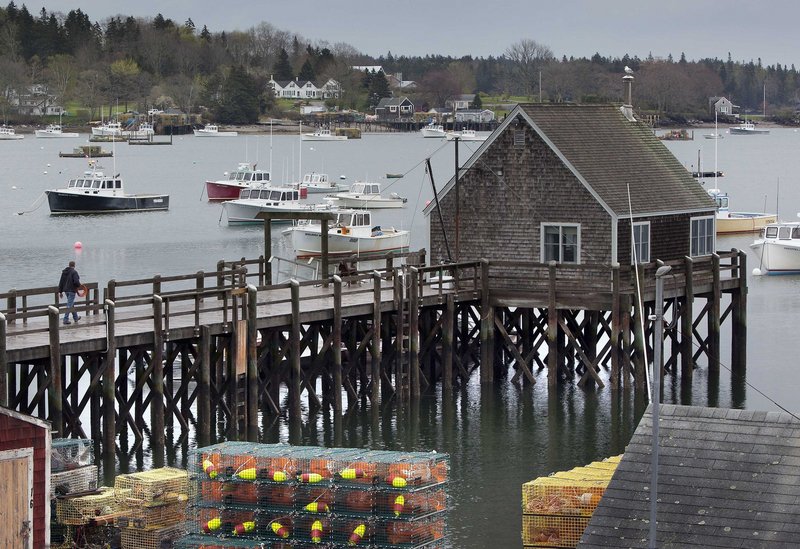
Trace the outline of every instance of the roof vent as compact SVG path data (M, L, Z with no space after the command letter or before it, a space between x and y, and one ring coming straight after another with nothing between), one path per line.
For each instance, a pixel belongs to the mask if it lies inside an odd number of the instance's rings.
M626 66L624 68L625 76L623 76L623 81L626 93L626 102L620 109L623 115L631 122L635 122L636 120L633 113L632 98L632 83L634 79L633 75L633 71L630 67Z

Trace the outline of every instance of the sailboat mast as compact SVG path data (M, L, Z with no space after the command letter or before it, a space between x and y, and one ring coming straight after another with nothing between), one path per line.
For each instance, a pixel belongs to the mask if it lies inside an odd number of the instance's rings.
M715 136L714 140L715 148L715 154L714 177L714 188L716 189L718 188L717 184L718 166L718 154L717 156L718 149L718 145L719 135L717 125L717 113L715 108Z

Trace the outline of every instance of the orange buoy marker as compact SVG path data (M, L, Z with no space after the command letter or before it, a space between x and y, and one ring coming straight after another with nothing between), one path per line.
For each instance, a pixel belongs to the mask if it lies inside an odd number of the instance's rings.
M322 475L315 473L302 473L297 476L297 480L302 483L317 483L322 481L323 479Z
M399 517L403 510L404 506L405 500L403 495L398 495L395 499L393 505L393 511L396 517Z
M206 459L202 463L202 467L204 472L208 475L210 479L216 478L217 474L215 465L211 461Z
M361 541L365 534L366 528L365 524L359 524L353 531L349 536L348 545L351 546L355 546Z
M243 480L256 480L256 468L247 468L237 471L235 474L235 476Z
M268 479L277 482L284 482L288 479L288 475L284 471L268 470L267 475Z
M288 528L280 523L276 521L271 524L271 527L274 534L281 538L287 538L290 533Z
M304 507L305 510L314 513L324 513L329 511L329 507L328 504L322 501L316 501L308 504Z
M321 541L323 533L323 528L321 520L316 520L312 523L311 532L311 539L313 543L318 543Z
M403 477L399 475L391 475L387 480L390 485L396 488L402 488L407 486L407 480Z
M221 520L219 517L215 517L204 524L202 528L204 533L211 533L216 531L220 529L221 525Z
M341 477L346 480L351 480L364 478L366 476L364 470L357 468L346 468L339 473Z
M248 533L252 533L255 529L255 521L245 521L235 526L233 532L234 536L243 534Z

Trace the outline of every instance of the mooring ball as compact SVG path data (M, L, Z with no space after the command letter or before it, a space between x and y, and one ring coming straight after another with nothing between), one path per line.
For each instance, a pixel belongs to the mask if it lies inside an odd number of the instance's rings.
M752 274L755 276L760 276L762 273L760 268L755 268L752 270Z
M76 241L74 244L74 248L77 249L81 249L83 246L81 242L80 241Z

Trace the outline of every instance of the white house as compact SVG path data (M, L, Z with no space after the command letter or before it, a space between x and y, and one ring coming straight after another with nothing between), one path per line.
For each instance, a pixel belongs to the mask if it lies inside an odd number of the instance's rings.
M341 93L341 86L337 81L331 78L322 84L318 84L311 81L300 81L298 77L294 80L282 81L277 81L271 76L269 85L272 89L275 96L279 98L306 99L319 99L338 98Z
M738 107L725 97L718 97L717 96L709 98L709 104L711 113L716 113L720 115L733 115L733 110Z
M481 109L466 109L464 110L457 110L455 113L455 118L456 122L479 122L479 123L495 121L495 115L494 111L487 109L479 110Z
M451 110L460 110L469 109L471 105L475 99L475 94L462 94L451 97L445 101L445 106Z
M50 93L46 85L39 84L28 87L25 93L19 93L15 90L9 90L8 96L9 104L17 109L18 114L37 116L48 115L60 115L65 112L62 106L57 104L57 97Z

